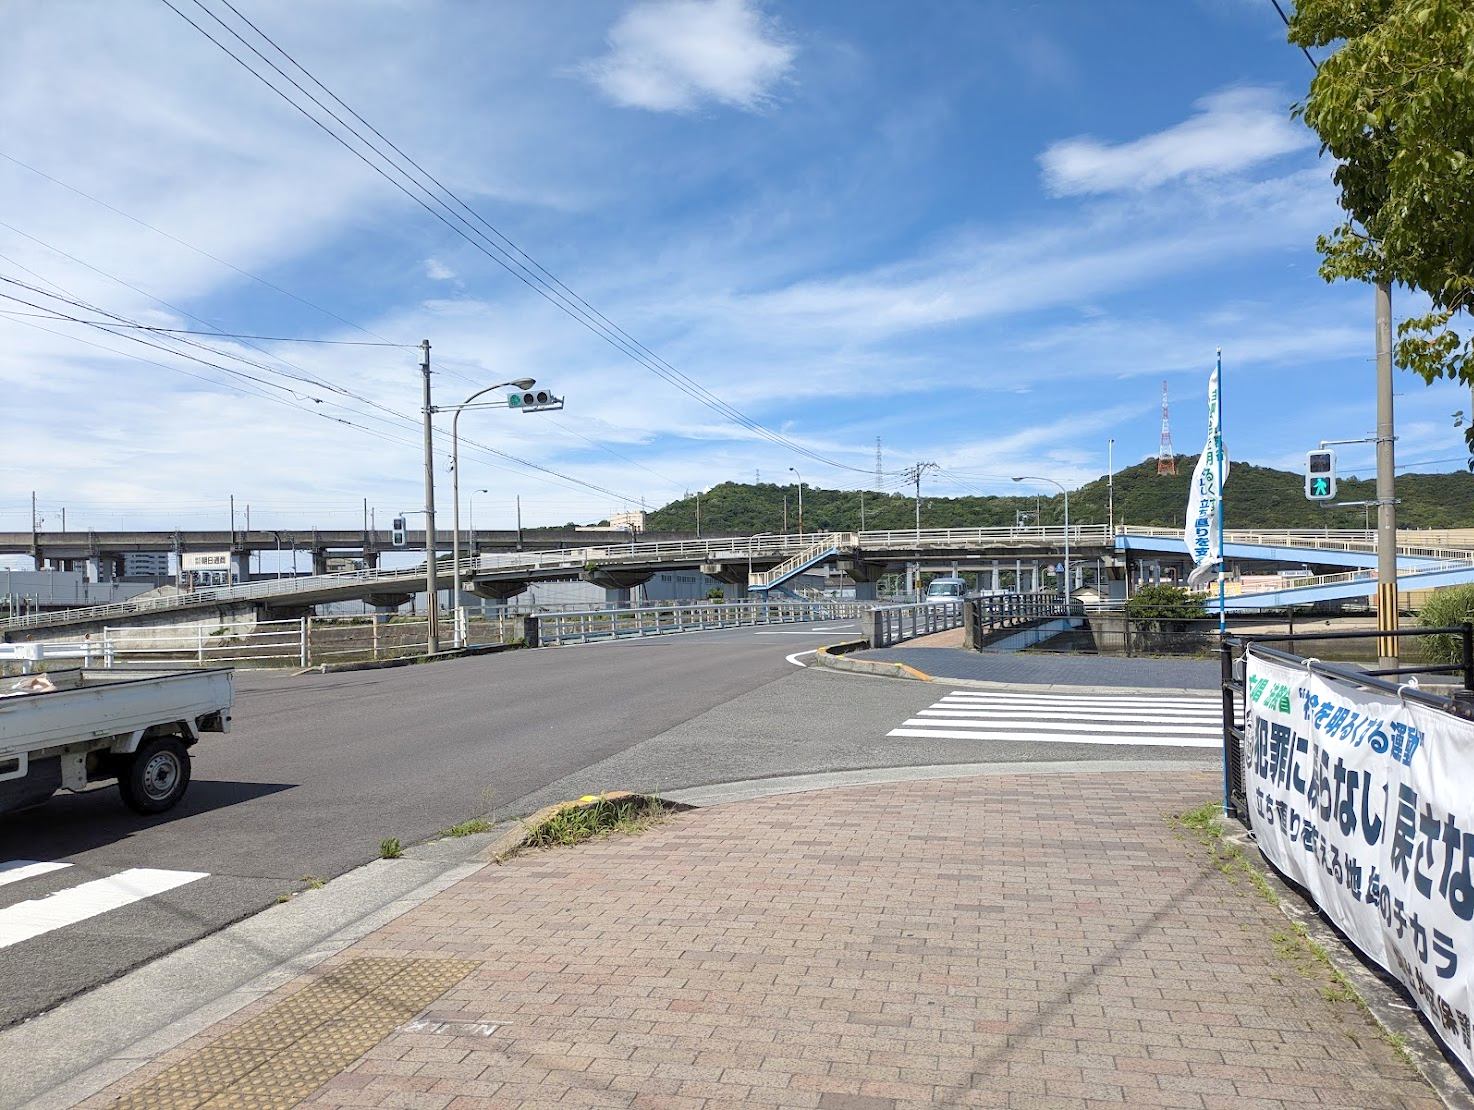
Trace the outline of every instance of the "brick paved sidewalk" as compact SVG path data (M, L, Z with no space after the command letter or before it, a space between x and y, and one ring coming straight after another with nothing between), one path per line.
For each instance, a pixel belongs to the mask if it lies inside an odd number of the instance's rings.
M1165 817L1214 798L1216 777L1189 771L1148 777L1110 772L922 781L774 797L682 813L642 835L523 855L481 871L86 1104L101 1108L171 1064L174 1068L127 1100L128 1107L206 1105L188 1086L204 1071L245 1077L208 1106L282 1106L305 1094L308 1107L811 1107L863 1110L908 1106L1063 1107L1437 1107L1440 1103L1352 1003L1327 1000L1321 985L1276 950L1288 927L1275 907L1226 881L1193 837L1176 834ZM342 1073L258 1066L271 1036L285 1053L310 1015L329 1003L338 1009L310 1036L345 1052ZM362 984L390 981L402 966L400 995Z

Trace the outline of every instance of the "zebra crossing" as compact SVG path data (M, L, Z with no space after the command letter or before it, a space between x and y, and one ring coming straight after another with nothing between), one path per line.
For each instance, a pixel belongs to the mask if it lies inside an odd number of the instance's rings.
M956 690L886 734L893 737L1070 744L1158 746L1215 748L1222 746L1222 711L1219 699L1212 697L1141 694L1133 695L1042 693L983 690Z
M73 863L19 859L0 862L0 950L145 900L208 877L208 873L147 868L127 868L110 875L71 882Z

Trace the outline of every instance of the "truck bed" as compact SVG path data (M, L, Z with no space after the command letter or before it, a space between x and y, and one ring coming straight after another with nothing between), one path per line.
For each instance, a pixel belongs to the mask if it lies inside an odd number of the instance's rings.
M0 697L0 759L111 736L124 736L155 725L184 720L193 732L199 719L220 713L220 731L228 731L233 694L233 673L229 668L185 671L121 669L62 671L48 676L59 685L55 690Z

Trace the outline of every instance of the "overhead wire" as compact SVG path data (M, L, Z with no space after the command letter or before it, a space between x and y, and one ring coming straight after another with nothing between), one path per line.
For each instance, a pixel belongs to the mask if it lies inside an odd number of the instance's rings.
M457 235L561 311L648 370L732 422L769 441L828 466L867 474L870 470L840 462L768 428L743 413L658 356L592 308L452 192L357 114L227 1L223 4L293 67L335 101L434 186L434 190L419 181L376 144L310 92L200 0L191 2L381 161L381 166L171 1L163 3L336 142ZM463 210L508 245L501 247L455 209ZM455 208L439 197L435 189L454 200ZM408 186L386 172L385 166L407 182Z
M100 321L91 321L0 291L0 298L51 313L51 319L85 325L132 342L183 358L261 387L282 390L300 400L309 400L316 404L332 403L303 393L299 390L260 378L255 375L217 363L135 335L113 331L115 322L133 323L125 318L84 301L43 290L0 274L0 281L85 310L95 312L113 319ZM564 473L468 438L464 438L460 441L474 451L500 458L549 476L563 483L585 488L603 495L622 499L628 496L597 484ZM274 373L281 373L254 361L198 343L182 339L176 341L206 350L218 357L227 358ZM378 435L407 446L414 446L413 441L387 436L356 422L324 413L313 413L323 418ZM416 422L414 417L355 394L348 393L349 396L382 410L402 422L412 425ZM291 403L256 390L245 390L251 394L284 403ZM169 367L149 359L139 360L181 373L188 373L176 367ZM362 419L384 420L376 415L353 412ZM88 344L120 355L127 353L95 344ZM201 380L212 380L198 374L186 374ZM444 439L447 433L437 429L435 433ZM40 328L53 334L61 334L46 328ZM402 424L393 424L396 429L402 429ZM323 384L312 380L311 384ZM327 386L336 391L340 388Z

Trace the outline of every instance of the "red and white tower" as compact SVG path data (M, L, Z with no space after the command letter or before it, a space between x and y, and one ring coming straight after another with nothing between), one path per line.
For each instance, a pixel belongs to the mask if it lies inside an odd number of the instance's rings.
M1157 471L1159 475L1175 475L1177 471L1175 456L1170 435L1167 388L1167 383L1164 379L1162 386L1162 420Z

